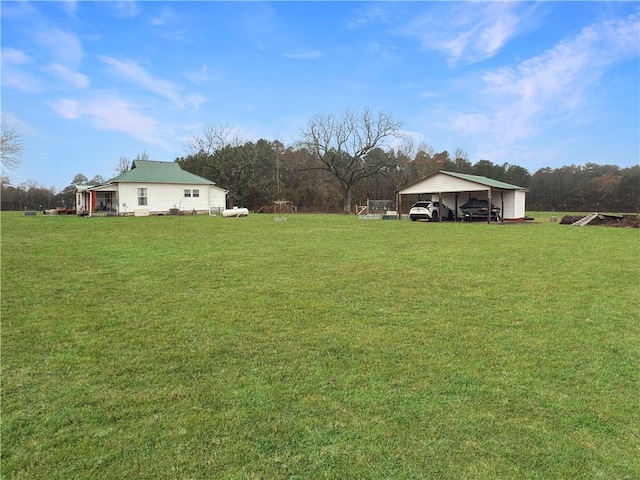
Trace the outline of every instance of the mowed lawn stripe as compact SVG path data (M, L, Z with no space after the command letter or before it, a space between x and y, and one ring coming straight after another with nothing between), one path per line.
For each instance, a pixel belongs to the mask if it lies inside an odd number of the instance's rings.
M559 226L542 213L534 224L504 225L364 221L352 216L292 215L277 223L270 214L237 219L204 216L131 218L30 217L2 212L2 475L11 478L632 478L639 476L638 327L640 262L637 229Z

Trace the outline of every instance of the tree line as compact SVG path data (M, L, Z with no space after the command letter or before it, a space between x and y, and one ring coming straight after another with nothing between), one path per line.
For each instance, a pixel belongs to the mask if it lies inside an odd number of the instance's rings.
M364 204L367 199L395 200L395 192L400 188L418 179L441 170L484 176L529 189L526 198L526 209L530 211L597 211L640 212L640 166L624 168L614 165L600 165L592 163L554 168L544 167L531 175L525 168L507 163L500 165L487 160L481 160L473 164L464 158L454 158L446 151L434 153L421 147L412 158L408 159L400 152L387 153L400 161L397 167L361 182L352 194L356 203ZM300 212L336 213L344 210L340 187L329 172L305 167L313 164L308 151L291 147L285 149L279 141L261 140L227 148L213 155L195 154L175 159L184 169L214 181L220 186L229 190L229 205L245 206L254 211L277 200L290 200ZM75 185L98 184L99 176L90 178L78 173L67 187L60 191L30 181L14 187L6 176L2 178L0 191L1 209L5 211L62 207L73 208L75 200Z
M242 140L238 130L223 124L207 127L201 133L193 135L185 146L187 155L174 159L183 169L213 181L229 191L228 204L242 206L254 211L273 205L274 201L284 200L292 202L300 212L352 212L355 204L365 204L367 199L394 200L399 189L440 170L483 176L529 189L526 198L526 210L640 212L640 166L624 168L614 165L601 165L590 163L553 168L545 167L532 174L524 167L510 163L496 164L487 159L472 163L463 149L437 152L427 144L414 145L412 141L401 135L401 122L386 113L364 109L358 112L346 111L340 114L320 114L309 119L298 140L288 147L278 140L259 140L255 142ZM73 208L75 186L99 183L103 179L97 176L90 180L78 173L69 185L59 193L30 182L19 186L12 186L6 176L1 179L1 210L14 210L59 207ZM115 167L116 175L129 169L129 161L122 156ZM136 158L149 159L145 152Z
M411 157L403 150L379 151L374 153L385 158L385 162L393 166L385 166L376 174L362 180L353 188L351 196L356 204L363 205L367 199L388 200L395 201L397 191L408 184L442 170L482 176L526 188L526 209L531 211L600 211L640 212L640 166L624 168L614 165L601 165L590 163L581 166L573 165L556 168L543 167L532 174L525 168L514 164L495 164L487 159L472 163L459 148L453 156L448 151L436 152L422 144ZM219 185L229 190L229 203L234 205L245 206L252 210L256 210L277 200L290 200L301 212L322 212L331 213L349 210L345 205L343 187L329 171L318 168L311 153L303 148L285 147L278 141L261 141L226 147L212 154L202 152L175 159L184 169L201 176L212 179Z

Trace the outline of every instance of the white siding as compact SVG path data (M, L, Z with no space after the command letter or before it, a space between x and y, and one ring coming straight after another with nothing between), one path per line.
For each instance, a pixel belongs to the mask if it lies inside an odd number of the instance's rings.
M135 209L140 208L137 203L137 186L132 185L128 184L117 184L118 191L117 195L118 209L118 214L132 213Z
M220 188L215 186L210 186L210 208L217 208L222 210L226 208L226 191Z
M503 215L504 219L511 220L517 220L524 219L525 215L525 191L509 191L505 193L505 203Z
M399 191L400 195L411 194L447 192L460 192L483 191L487 191L489 187L465 180L439 173L407 187Z
M524 219L526 215L526 211L525 207L526 201L526 191L515 191L514 210L514 218L520 219Z
M210 207L225 207L225 191L217 187L208 185L181 184L121 183L118 187L118 213L130 213L137 209L147 209L152 213L165 213L174 208L184 211L209 211ZM147 188L147 205L138 205L138 188ZM199 197L193 197L193 190L199 190ZM185 190L191 191L191 197L185 197Z

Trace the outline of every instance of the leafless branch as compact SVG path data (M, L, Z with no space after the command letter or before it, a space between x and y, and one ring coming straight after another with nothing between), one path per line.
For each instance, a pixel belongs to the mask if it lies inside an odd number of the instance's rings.
M203 152L209 155L213 155L216 151L224 149L227 146L239 146L243 143L240 137L239 131L234 127L228 124L217 124L205 128L201 134L193 134L191 138L187 141L186 149L188 153L193 154Z
M2 167L8 169L15 169L21 164L22 154L24 148L21 135L16 129L14 125L8 123L3 115L1 122L1 131L0 150Z

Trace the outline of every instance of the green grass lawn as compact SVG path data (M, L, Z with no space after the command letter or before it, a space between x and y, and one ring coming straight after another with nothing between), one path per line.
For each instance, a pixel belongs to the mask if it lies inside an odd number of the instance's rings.
M2 252L2 479L265 479L276 478L387 479L391 478L476 479L634 479L640 477L640 237L638 229L566 226L548 222L549 215L535 213L536 223L501 225L360 220L353 216L291 215L282 222L267 214L238 219L205 216L129 218L28 217L18 213L1 214Z

